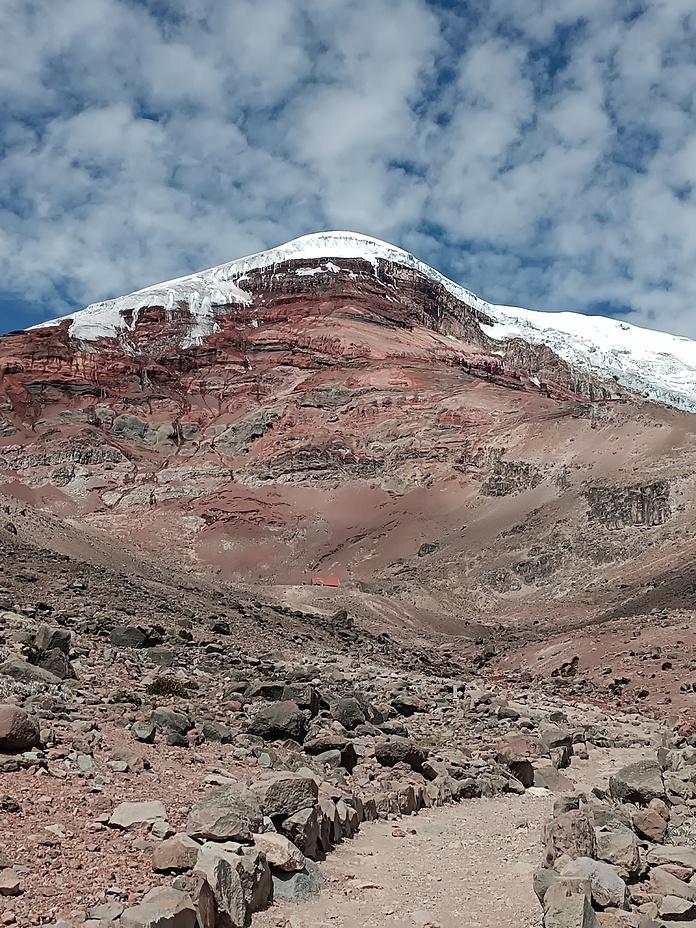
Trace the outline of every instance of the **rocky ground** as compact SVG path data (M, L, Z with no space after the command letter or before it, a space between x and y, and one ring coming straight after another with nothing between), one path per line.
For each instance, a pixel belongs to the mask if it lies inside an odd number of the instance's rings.
M217 586L160 564L86 545L84 535L66 533L62 542L72 555L56 554L49 527L38 524L33 546L5 528L0 539L4 570L0 590L0 924L139 928L241 926L312 928L369 924L482 928L581 925L639 928L692 920L693 809L696 805L696 740L688 706L666 718L607 702L610 690L586 687L581 674L500 674L484 640L475 643L470 660L455 641L391 635L343 610L324 607Z
M0 758L2 805L1 923L108 926L183 925L243 925L258 909L257 924L355 924L355 906L387 924L455 925L468 914L470 924L536 924L539 919L531 894L531 870L543 857L538 834L554 795L568 794L610 755L615 767L627 749L652 758L658 744L676 736L664 723L628 716L611 719L601 707L558 701L526 685L493 685L474 673L425 673L353 652L337 653L319 639L310 655L290 639L284 648L241 650L225 618L163 626L97 615L86 605L69 615L44 602L6 604L0 618L4 643L0 673ZM679 822L688 824L693 750L662 758L687 774L669 774L669 790L679 789ZM527 889L509 910L522 882ZM322 876L313 861L326 859Z

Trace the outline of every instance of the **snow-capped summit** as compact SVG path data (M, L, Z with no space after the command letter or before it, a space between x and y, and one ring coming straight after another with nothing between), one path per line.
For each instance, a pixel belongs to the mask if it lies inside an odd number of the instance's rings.
M457 299L497 321L482 328L493 341L519 338L531 343L547 345L563 360L601 380L613 379L624 387L654 400L696 413L696 341L649 330L608 318L563 312L549 313L496 305L481 299L400 248L358 233L338 231L306 235L278 247L140 290L125 296L91 305L84 310L41 325L48 326L71 317L70 335L84 342L116 337L135 328L140 311L152 306L163 306L168 313L185 305L190 312L191 323L183 339L183 347L197 344L216 331L219 308L236 304L252 305L254 296L243 288L249 272L299 261L308 266L292 266L296 275L341 271L330 259L370 261L377 271L380 261L405 266L442 285Z

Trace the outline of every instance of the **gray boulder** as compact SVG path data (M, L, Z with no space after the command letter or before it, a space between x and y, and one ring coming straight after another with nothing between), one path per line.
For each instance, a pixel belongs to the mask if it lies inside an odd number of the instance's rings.
M593 860L586 857L581 857L570 862L564 867L561 876L575 878L589 881L591 889L592 899L597 905L603 908L609 906L620 908L625 908L627 896L627 886L610 865L602 861Z
M339 755L340 766L344 767L348 772L352 772L358 761L358 757L352 741L342 736L333 733L325 732L303 743L303 748L306 753L323 759L328 752L336 751Z
M50 672L19 658L9 658L0 665L0 674L11 678L19 682L28 684L35 683L46 685L59 685L63 682L61 678Z
M316 808L303 808L282 822L281 830L305 856L312 859L316 858L320 832L320 825L318 812Z
M175 733L182 736L186 735L193 727L191 720L184 713L165 707L160 707L152 712L150 716L150 721L157 729Z
M320 897L323 886L323 880L318 865L311 860L307 860L304 869L293 873L278 871L273 872L273 900L283 900L295 903L303 903L315 900Z
M275 703L260 710L248 726L249 733L267 740L289 739L302 743L307 731L307 720L305 712L300 709L294 701L289 700Z
M152 801L126 801L119 804L111 815L109 822L110 826L126 830L144 824L151 824L157 821L166 820L166 809L161 801L154 800Z
M611 795L620 801L646 807L654 799L665 799L665 790L660 767L656 761L645 760L624 767L610 778L609 784Z
M428 754L427 750L409 739L397 737L393 737L386 741L380 741L375 744L375 756L378 762L384 766L392 767L399 763L404 763L419 772Z
M670 895L680 897L688 900L692 902L696 902L696 887L690 885L684 881L679 879L675 876L665 867L656 867L650 870L649 879L649 890L653 895L662 896Z
M196 913L193 903L189 894L169 887L157 887L146 894L141 904L127 909L122 913L120 922L121 928L194 928L196 921Z
M214 928L243 928L246 923L247 909L242 884L233 855L214 845L206 844L199 853L193 874L202 876L212 892L214 903Z
M40 730L38 720L28 715L26 711L14 705L0 705L0 753L15 753L32 749L40 744Z
M286 701L294 701L300 709L307 709L312 717L318 714L320 707L320 698L316 689L312 684L305 682L297 682L285 686L282 693L282 699Z
M259 846L245 848L242 854L236 856L236 865L241 881L244 898L248 913L252 914L261 911L266 908L272 899L273 889L271 870L265 854Z
M254 842L264 853L269 864L281 870L289 872L295 872L303 869L306 862L304 854L285 836L274 832L254 834Z
M561 880L549 887L544 900L544 928L601 928L599 921L586 894L578 886L575 880Z
M264 814L270 817L279 816L285 818L292 815L302 809L313 807L317 799L318 789L316 782L311 776L307 776L297 773L282 773L257 782L251 788L258 799Z
M194 805L189 813L186 832L190 837L218 841L253 841L253 832L261 832L263 825L263 814L257 796L241 784L235 784L216 788L208 796Z
M109 636L110 643L116 647L128 647L137 649L146 647L148 639L148 631L145 627L124 625L119 625L112 629Z
M696 849L686 846L663 845L663 846L653 848L648 852L647 861L650 867L675 865L689 868L696 872Z
M50 651L56 649L62 651L66 656L69 652L71 644L71 634L70 630L60 627L55 626L41 625L36 633L35 640L36 647L45 651Z
M332 717L341 723L347 730L353 730L366 722L366 718L364 710L359 700L354 697L347 697L337 700L331 707L331 713Z
M48 651L42 656L37 665L41 669L50 673L62 680L75 678L75 672L65 652L57 648Z
M583 810L572 810L566 813L555 816L544 825L544 840L546 847L546 864L551 867L557 858L566 855L572 859L596 856L596 839L591 820Z
M152 864L154 872L176 872L190 870L195 866L200 849L200 845L186 834L176 834L156 845L153 851Z

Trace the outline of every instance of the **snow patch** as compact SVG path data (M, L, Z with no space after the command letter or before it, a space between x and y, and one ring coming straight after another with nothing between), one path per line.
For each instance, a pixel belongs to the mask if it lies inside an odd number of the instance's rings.
M614 379L628 389L654 400L691 412L696 412L696 341L642 328L602 316L588 316L568 312L552 313L533 311L515 307L491 306L488 314L497 320L495 324L481 326L487 334L498 341L519 338L534 344L546 345L560 357L578 369L601 379Z

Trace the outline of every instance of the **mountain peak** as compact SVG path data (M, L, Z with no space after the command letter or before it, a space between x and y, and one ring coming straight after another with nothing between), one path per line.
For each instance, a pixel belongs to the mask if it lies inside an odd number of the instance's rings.
M397 246L353 231L328 231L308 234L276 247L189 275L138 290L128 295L90 305L84 310L35 327L51 326L70 319L70 336L86 344L106 339L127 338L135 331L143 311L160 306L168 315L183 310L188 313L188 324L179 331L181 348L197 346L219 330L219 318L232 306L248 306L254 315L255 295L246 287L251 274L287 266L287 273L309 278L321 274L348 275L353 273L346 262L359 261L373 266L375 277L380 275L380 267L393 265L408 269L442 287L455 300L491 321L480 321L483 333L495 343L518 339L536 346L546 346L565 362L595 378L615 381L634 393L692 412L696 412L696 343L688 339L637 327L614 319L563 312L538 312L488 303Z

